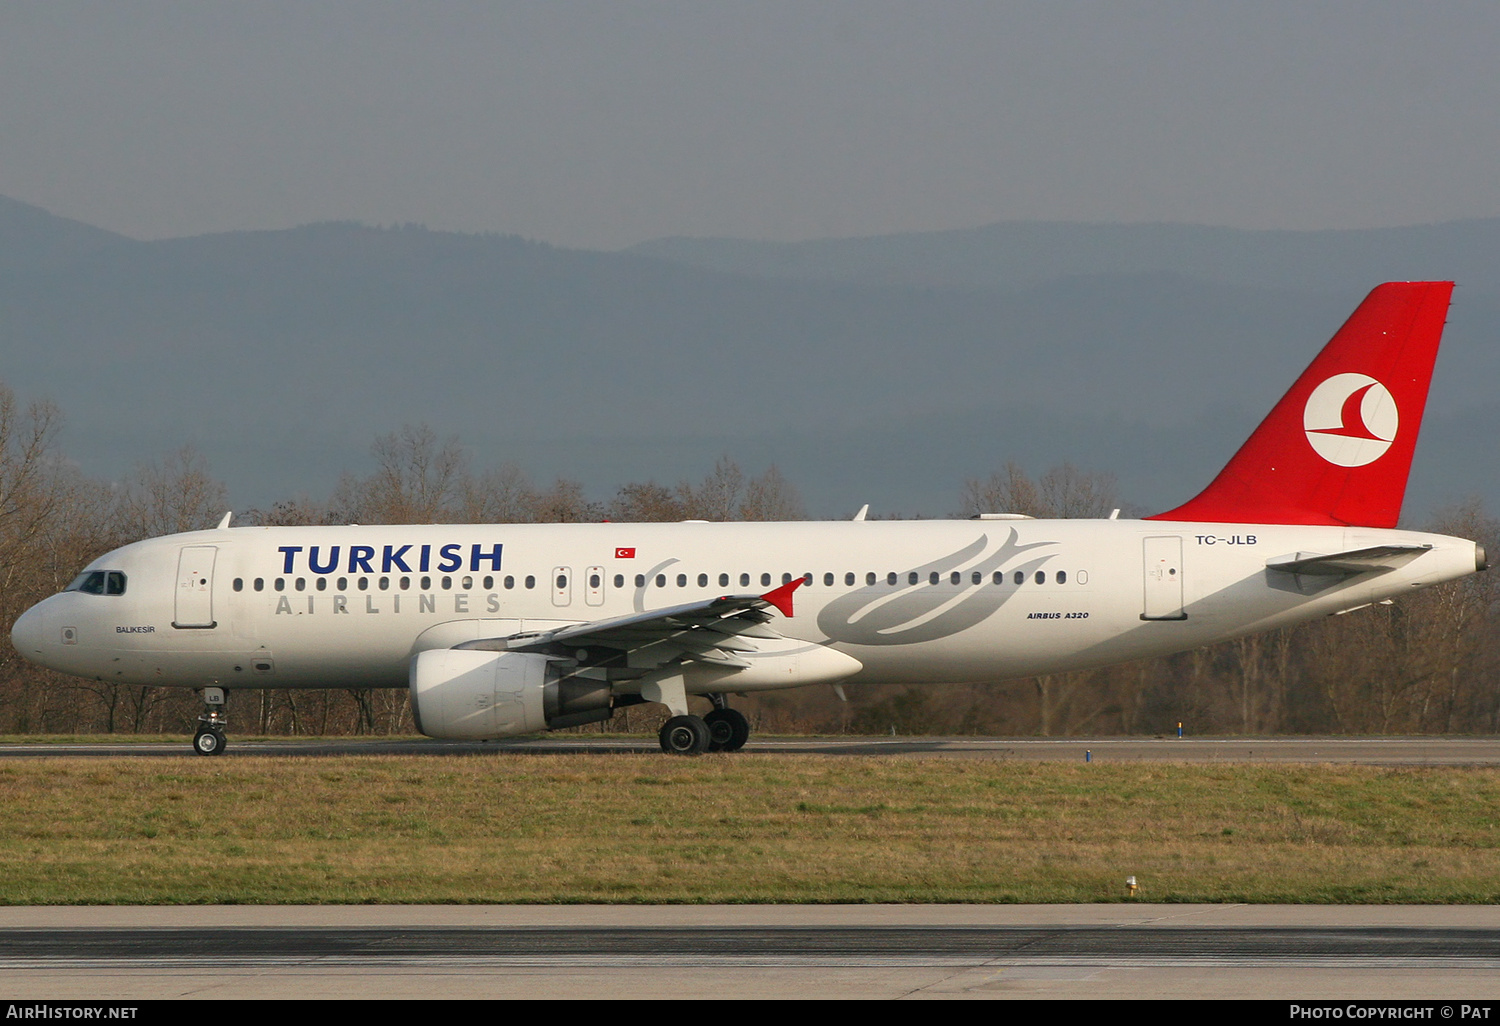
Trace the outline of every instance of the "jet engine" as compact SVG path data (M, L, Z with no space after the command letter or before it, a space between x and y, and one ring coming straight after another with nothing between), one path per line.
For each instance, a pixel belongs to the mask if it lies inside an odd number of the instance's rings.
M417 728L429 737L471 740L494 738L607 720L612 714L612 695L609 683L567 675L573 663L540 654L470 650L442 649L422 651L412 658L409 681L412 709Z

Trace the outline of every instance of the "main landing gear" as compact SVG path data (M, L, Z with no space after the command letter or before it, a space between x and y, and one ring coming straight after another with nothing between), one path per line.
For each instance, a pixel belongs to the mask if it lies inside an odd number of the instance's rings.
M745 716L727 705L727 700L723 694L709 695L716 707L704 717L689 715L673 716L661 728L659 739L664 753L683 755L697 755L707 752L732 752L740 750L750 737L750 726Z
M225 693L223 688L215 687L207 687L202 690L206 710L198 719L198 727L193 740L194 750L201 755L222 755L227 743L225 735L227 720L224 714Z

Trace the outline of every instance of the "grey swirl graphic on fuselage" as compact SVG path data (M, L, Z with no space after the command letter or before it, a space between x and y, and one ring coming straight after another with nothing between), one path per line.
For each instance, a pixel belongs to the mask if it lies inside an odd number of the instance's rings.
M982 556L989 543L986 534L955 552L901 573L895 587L882 580L830 602L818 615L818 627L833 641L865 645L903 645L929 641L959 633L982 622L1022 589L1008 582L995 586L991 576L995 570L1021 571L1028 577L1057 554L1052 553L1012 562L1030 550L1058 544L1052 541L1018 544L1018 532L1012 527L1008 537L994 552ZM961 584L952 585L950 573L960 569L965 577ZM982 584L972 585L969 574L980 572ZM937 586L929 583L932 571L940 574ZM912 570L919 576L916 584L909 583Z
M633 600L633 607L636 612L644 612L646 608L646 598L647 590L651 586L653 578L669 567L679 562L678 558L673 557L664 560L655 565L642 576L643 583L634 589Z

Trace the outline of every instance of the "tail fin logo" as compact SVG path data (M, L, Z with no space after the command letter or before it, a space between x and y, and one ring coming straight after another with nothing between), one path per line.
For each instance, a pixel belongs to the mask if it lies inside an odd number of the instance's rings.
M1390 447L1396 436L1399 424L1399 413L1394 399L1388 389L1376 379L1360 373L1341 373L1328 378L1316 387L1308 397L1304 410L1304 427L1310 445L1325 460L1341 467L1360 467L1378 460Z

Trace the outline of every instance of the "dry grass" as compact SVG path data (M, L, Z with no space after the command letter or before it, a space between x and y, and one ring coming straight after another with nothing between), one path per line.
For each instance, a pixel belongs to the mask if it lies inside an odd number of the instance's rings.
M1487 768L1387 769L1341 766L1108 765L744 755L687 760L651 755L497 755L445 757L282 757L10 760L1 766L0 903L727 902L1090 902L1123 900L1125 876L1138 876L1148 901L1493 903L1500 900L1500 771Z

